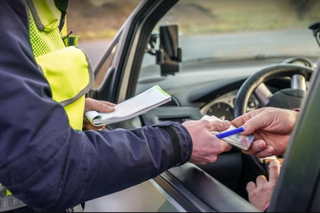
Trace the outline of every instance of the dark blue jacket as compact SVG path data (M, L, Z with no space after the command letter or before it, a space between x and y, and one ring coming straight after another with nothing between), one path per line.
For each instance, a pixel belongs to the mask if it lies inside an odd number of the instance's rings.
M44 210L59 211L83 202L128 188L157 176L171 167L184 163L190 159L192 148L191 138L187 131L182 125L175 123L167 123L157 126L130 131L120 129L113 131L98 131L79 132L70 128L67 116L63 108L51 98L51 92L48 83L38 68L34 58L29 40L28 17L24 6L20 0L0 0L0 182L6 187L17 197L30 206ZM162 128L170 125L171 128ZM172 134L172 128L176 134Z

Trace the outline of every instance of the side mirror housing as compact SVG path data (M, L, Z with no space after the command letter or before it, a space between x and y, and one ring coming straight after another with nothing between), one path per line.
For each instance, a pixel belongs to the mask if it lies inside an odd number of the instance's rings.
M172 25L170 26L161 26L160 29L159 37L160 43L160 49L156 52L156 56L157 64L160 65L161 69L161 75L163 76L174 75L180 71L180 63L182 60L182 51L179 47L178 26L176 25Z

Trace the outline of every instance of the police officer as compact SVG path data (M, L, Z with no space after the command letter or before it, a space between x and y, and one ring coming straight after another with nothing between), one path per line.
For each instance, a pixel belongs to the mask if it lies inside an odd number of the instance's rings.
M228 151L231 147L211 134L210 131L223 131L229 127L229 123L208 120L191 122L180 124L170 122L151 127L146 127L131 131L124 130L106 131L80 131L83 122L84 100L83 91L87 91L92 84L92 77L88 71L89 66L83 53L75 47L63 48L57 48L60 44L54 33L57 27L61 29L61 19L57 23L52 15L42 19L40 12L37 17L37 11L40 6L50 12L50 5L56 6L62 13L52 12L61 17L65 14L64 7L64 1L52 0L41 1L37 0L2 0L0 4L0 162L0 211L8 211L27 206L43 211L62 211L83 202L125 189L155 177L170 168L181 165L189 161L199 164L203 164L216 161L219 154ZM67 86L77 80L70 74L57 71L64 70L66 66L73 69L79 65L77 76L80 80L76 86L75 90L66 95L64 88L73 89ZM51 41L57 42L54 46L50 45ZM66 56L69 60L63 61Z

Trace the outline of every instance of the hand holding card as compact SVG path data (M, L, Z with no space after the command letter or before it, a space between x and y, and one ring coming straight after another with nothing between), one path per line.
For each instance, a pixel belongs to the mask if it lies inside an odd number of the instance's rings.
M239 134L245 130L242 128L238 128L238 129L232 126L226 131L224 132L211 132L214 134L219 138L232 145L241 149L245 151L249 150L251 146L255 139L255 137L253 136L246 136ZM220 119L213 116L212 117L208 116L206 116L202 119L216 119L220 120Z

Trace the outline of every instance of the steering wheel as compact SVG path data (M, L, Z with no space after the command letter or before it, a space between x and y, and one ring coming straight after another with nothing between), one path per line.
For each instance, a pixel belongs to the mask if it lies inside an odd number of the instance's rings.
M275 107L292 109L300 107L301 102L307 89L306 81L310 81L314 69L303 66L301 66L286 64L278 64L280 65L271 66L260 71L249 78L245 82L240 89L238 93L236 98L234 116L236 118L246 113L248 104L251 97L254 92L262 108L263 107L271 106ZM265 84L266 81L285 77L291 77L291 89L287 89L279 91L275 94L272 94Z
M292 58L279 65L271 66L260 71L248 78L242 86L239 91L236 98L234 116L236 118L246 113L248 104L251 97L254 93L260 104L260 107L266 107L270 106L274 107L292 109L299 108L303 99L304 95L307 90L306 82L309 81L314 70L312 69L313 65L309 60L302 58ZM274 94L273 94L264 83L270 80L280 78L291 77L291 89L282 90ZM257 157L244 155L254 171L259 175L264 175L268 177L268 170L265 164L260 161ZM302 62L304 66L290 65L290 63L296 63L298 62Z

